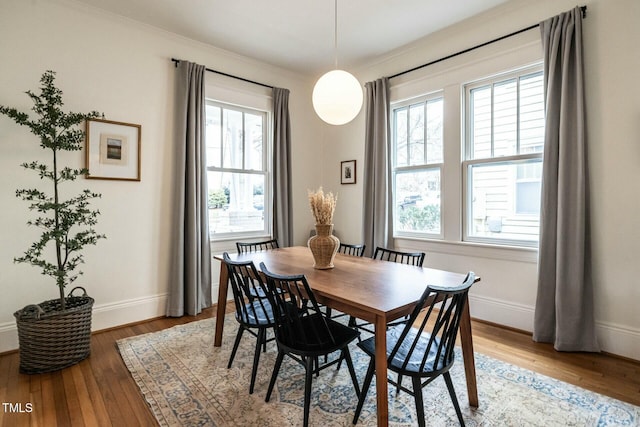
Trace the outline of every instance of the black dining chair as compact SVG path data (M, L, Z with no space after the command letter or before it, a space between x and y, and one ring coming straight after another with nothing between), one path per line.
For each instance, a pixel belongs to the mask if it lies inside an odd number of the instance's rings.
M338 249L338 253L354 256L362 257L366 248L365 244L346 244L341 242Z
M288 356L305 367L304 417L303 425L308 427L309 421L311 390L313 375L330 366L337 364L339 369L341 360L345 360L354 386L356 396L361 395L348 346L352 342L358 337L359 332L327 317L320 309L313 292L304 275L280 275L270 272L262 262L259 267L266 277L268 298L273 308L276 323L275 332L278 353L265 401L269 401L284 358ZM318 358L340 351L339 358L321 365Z
M260 251L267 250L275 249L279 248L279 245L277 239L273 239L264 241L256 242L236 242L236 246L238 254Z
M223 256L225 265L228 270L235 306L235 316L239 326L227 368L230 369L244 331L247 331L256 337L256 341L249 393L253 393L259 360L261 347L266 351L266 343L274 338L267 340L267 330L275 326L274 316L271 304L266 296L267 289L260 275L252 261L237 262L230 259L228 253L224 251Z
M425 252L405 252L393 250L386 248L380 247L376 247L372 258L382 260L400 263L422 267L424 262L425 256Z
M387 330L387 369L399 375L396 383L391 378L386 379L397 388L414 396L418 426L425 426L425 416L422 389L441 374L445 382L460 424L465 426L449 371L455 362L454 347L469 290L476 278L474 272L469 272L461 285L451 288L428 286L413 311L407 323L403 325L397 325ZM353 422L356 425L375 371L375 338L371 337L356 344L371 357L354 417ZM402 379L405 375L412 378L412 390L402 386ZM425 312L422 320L417 320L424 308Z
M372 258L375 259L422 267L425 259L426 254L423 252L406 252L393 250L378 246L375 250ZM355 317L351 316L349 320L349 326L363 330L370 333L374 333L373 326L370 322L366 322L358 323L358 321ZM388 325L391 326L400 323L404 323L408 318L404 318L399 321L394 322Z

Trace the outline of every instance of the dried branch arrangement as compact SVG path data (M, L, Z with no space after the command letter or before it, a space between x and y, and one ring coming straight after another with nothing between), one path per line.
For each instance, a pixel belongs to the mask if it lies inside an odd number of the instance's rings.
M317 191L314 192L309 190L308 195L310 207L317 224L325 225L332 224L332 220L336 205L337 200L337 196L330 192L325 194L321 186Z

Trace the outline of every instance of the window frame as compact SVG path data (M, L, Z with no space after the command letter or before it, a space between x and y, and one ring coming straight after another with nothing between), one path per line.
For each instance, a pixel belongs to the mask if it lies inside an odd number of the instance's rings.
M260 230L214 233L209 226L209 233L211 242L226 241L238 241L236 240L270 237L272 232L272 210L273 184L272 161L273 146L271 129L272 125L272 112L264 109L228 102L218 99L208 97L204 100L206 107L210 105L220 108L221 119L224 115L224 109L243 113L243 127L242 168L232 167L216 166L205 165L207 176L209 172L231 173L264 176L263 197L263 228ZM246 157L245 146L244 113L263 116L262 137L263 142L262 153L263 170L245 168ZM221 152L221 163L224 157ZM222 143L220 149L225 150Z
M444 240L443 197L443 177L445 165L444 157L445 145L445 130L444 121L445 107L444 109L445 98L443 90L437 90L429 93L391 103L390 108L391 150L391 160L390 165L391 169L392 201L392 229L394 238L411 238L435 240ZM396 176L406 173L421 172L427 172L439 170L440 180L439 233L434 233L422 231L414 231L398 230L396 226L399 214L398 207L400 203L396 189ZM406 109L408 113L413 105L423 104L425 121L423 138L425 145L424 153L425 163L416 165L410 163L410 134L407 129L407 165L401 166L397 165L398 156L396 126L396 110ZM435 163L429 163L427 157L428 153L427 146L427 103L440 99L443 103L442 138L442 161ZM407 127L410 122L407 118Z
M485 86L498 84L515 78L519 82L520 78L537 74L544 75L543 62L538 62L528 66L516 68L508 71L463 84L461 94L463 98L461 107L463 140L461 168L462 172L462 193L463 199L462 214L462 238L463 242L479 243L500 246L525 247L538 247L539 239L531 240L496 238L472 235L471 231L473 224L473 199L471 168L476 165L522 165L543 162L543 151L521 154L473 159L473 147L471 139L472 114L470 112L470 94L472 90ZM518 123L516 147L520 151L520 127ZM517 214L521 218L537 216L539 226L539 215L529 214ZM518 102L518 111L517 118L519 124L520 114L520 106ZM518 180L515 179L513 186L517 187ZM494 117L492 111L492 135ZM494 149L492 137L492 153Z

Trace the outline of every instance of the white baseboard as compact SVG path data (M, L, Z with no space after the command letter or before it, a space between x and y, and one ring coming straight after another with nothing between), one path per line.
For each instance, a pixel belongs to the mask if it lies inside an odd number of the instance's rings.
M487 297L469 294L471 317L479 319L529 332L533 331L534 308L529 306L517 304L510 302Z
M92 321L92 331L96 331L145 320L165 315L168 295L165 294L158 295L105 304L98 304L93 306ZM18 334L15 322L0 324L0 353L18 349Z
M151 296L128 300L108 304L94 305L92 320L92 330L96 331L145 320L166 315L168 293Z
M145 320L165 315L168 294L159 295L93 306L92 330L96 331ZM530 332L533 330L534 307L476 295L470 295L470 301L471 317ZM618 325L597 322L597 335L602 350L608 353L617 355L640 361L640 331ZM15 322L0 324L0 353L14 350L18 348L18 341L17 330ZM217 300L217 286L214 284L213 295Z
M14 350L18 348L18 339L17 328L15 322L8 322L0 325L0 353Z
M596 322L597 334L598 341L602 351L612 354L618 355L635 360L640 361L640 331L631 329L623 326L611 324L605 324L600 322Z
M533 332L534 314L534 307L516 304L501 300L480 296L469 295L471 317L529 332ZM596 322L596 334L602 351L627 358L640 361L640 330L636 330L623 326L601 322Z

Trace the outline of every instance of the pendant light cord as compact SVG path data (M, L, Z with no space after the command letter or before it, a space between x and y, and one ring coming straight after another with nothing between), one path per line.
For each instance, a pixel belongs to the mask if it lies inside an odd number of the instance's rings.
M338 36L337 23L337 0L334 0L334 65L336 70L338 69L337 48L337 40Z

